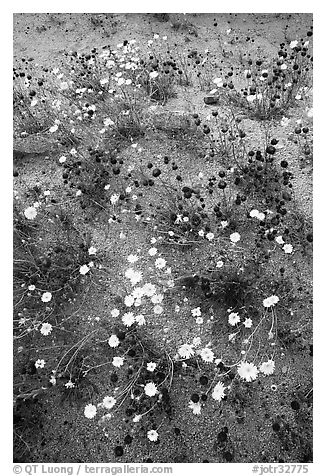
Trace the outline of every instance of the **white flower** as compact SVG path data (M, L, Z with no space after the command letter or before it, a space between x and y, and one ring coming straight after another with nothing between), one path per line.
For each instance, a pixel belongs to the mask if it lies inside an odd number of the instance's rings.
M152 237L150 241L152 243L150 244L155 244L157 241L158 240L154 237Z
M205 348L201 350L200 353L201 358L206 362L213 362L214 358L214 354L212 350L208 348Z
M198 346L201 344L201 338L199 337L194 337L193 340L193 346L197 347Z
M135 422L135 423L140 421L142 417L141 415L135 415L134 419L133 417L133 422Z
M234 334L229 334L228 338L229 340L229 342L234 342L236 337L237 333L232 333Z
M159 269L163 269L164 268L166 264L166 260L162 258L157 258L155 262L155 267Z
M228 221L221 221L221 224L222 228L226 228L228 225Z
M284 244L284 241L281 235L277 237L276 236L275 241L279 244Z
M86 406L84 410L84 414L86 418L91 419L92 419L96 416L97 410L96 406L91 404L86 405Z
M49 132L52 133L56 132L58 128L58 125L56 124L54 125L49 128Z
M188 344L184 344L179 348L178 352L181 357L187 359L194 355L194 353L193 346Z
M60 89L63 90L65 90L69 88L69 86L67 82L62 82L60 85Z
M29 285L28 288L29 291L34 291L36 289L35 285Z
M120 341L118 337L114 334L112 335L111 335L108 341L109 346L113 348L117 347L119 345Z
M70 379L65 385L66 388L75 388L75 385Z
M137 287L133 289L132 293L131 293L134 298L138 300L142 298L144 296L144 292L143 287Z
M198 307L193 309L192 308L191 313L193 317L200 316L201 316L201 311L200 307Z
M129 263L135 263L139 259L137 255L132 255L132 254L128 256L127 259Z
M112 409L116 402L116 400L114 397L110 396L107 396L105 397L104 397L102 402L103 406L107 409Z
M128 268L125 273L125 276L130 280L133 285L135 285L142 280L142 273L138 271L134 271L133 269L129 268Z
M274 373L275 367L275 362L271 359L267 361L262 363L259 368L259 369L262 373L266 375L270 375Z
M152 382L150 382L146 384L144 388L145 394L148 396L155 396L158 392L156 385Z
M225 396L225 392L224 394L226 387L220 382L218 382L215 386L212 393L212 398L215 400L220 402Z
M147 436L149 440L154 442L157 441L159 436L156 430L150 430L147 432Z
M113 366L120 368L123 364L124 363L124 359L121 357L114 357L112 362Z
M150 248L148 252L150 256L153 256L157 254L157 248L153 247L151 248Z
M38 359L35 363L35 367L38 368L44 368L45 364L45 361L42 359Z
M147 369L149 372L153 372L157 366L157 364L153 362L149 362L147 365Z
M125 313L122 318L122 322L128 327L129 327L133 324L135 320L134 316L132 312L127 312L129 313Z
M251 363L244 361L238 365L238 373L240 377L248 382L250 382L256 379L258 374L258 370L256 366L252 363Z
M228 322L231 326L235 326L236 324L240 322L240 317L237 312L236 314L235 312L234 314L234 312L229 314Z
M284 63L283 63L280 68L282 69L280 70L286 70L287 69L287 65Z
M135 316L135 320L139 326L141 326L145 324L146 322L144 317L141 313L140 315Z
M36 218L37 214L37 210L33 207L27 207L29 208L25 209L24 214L27 219L32 220Z
M198 415L201 413L201 406L200 402L194 403L196 402L190 401L188 405L188 406L193 412L193 414Z
M132 295L127 295L124 300L124 302L127 307L131 307L134 303L135 299Z
M251 209L250 216L251 217L257 217L257 216L259 212L257 209L253 209L252 211Z
M286 127L289 124L290 120L290 119L283 116L281 120L281 125L282 127Z
M223 261L220 260L216 262L216 267L219 268L223 267L224 264Z
M158 76L158 72L156 71L151 71L153 72L149 73L149 77L152 79L154 79Z
M113 309L111 312L111 316L114 317L118 317L120 313L121 312L117 309Z
M261 212L260 211L257 215L257 219L259 219L261 221L265 220L265 214Z
M236 232L234 234L233 232L230 236L230 239L232 243L235 243L239 241L240 239L240 234Z
M88 250L88 254L91 255L95 255L97 251L97 249L93 246L91 246Z
M41 328L40 331L42 335L46 336L50 334L52 330L52 325L49 323L43 323Z
M263 300L263 305L268 308L278 303L279 301L279 300L278 296L273 295Z
M202 317L197 317L196 319L196 323L199 325L203 324L203 322L204 322Z
M212 241L214 238L214 234L210 232L206 234L206 238L210 241Z
M153 311L155 312L153 313L159 315L163 313L163 307L161 305L157 304L156 306L155 304Z
M253 323L251 319L252 318L246 318L244 322L244 327L249 328L251 328Z
M156 288L154 284L148 283L146 283L143 287L143 291L144 295L149 297L153 296L156 292Z
M289 46L292 50L294 48L298 45L298 40L295 40L291 41L291 42Z
M47 302L51 301L52 297L52 294L50 292L47 292L43 293L41 298L42 302L46 303Z
M285 244L283 247L284 252L287 254L291 254L293 251L293 246L290 244Z
M82 275L86 275L90 270L90 268L85 264L81 266L79 270L80 274Z
M202 237L205 235L205 234L204 230L199 230L198 235Z
M163 299L163 295L161 294L154 294L151 298L151 302L154 304L159 304L161 303Z
M62 163L66 162L66 160L67 160L65 156L61 156L59 159L59 162Z
M130 278L132 285L135 285L139 283L142 279L142 273L138 271L136 271L132 274L134 275Z

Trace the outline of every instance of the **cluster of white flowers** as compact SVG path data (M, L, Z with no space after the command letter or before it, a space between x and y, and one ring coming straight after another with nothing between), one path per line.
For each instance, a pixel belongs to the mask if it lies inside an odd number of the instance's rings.
M259 371L265 375L273 375L275 368L275 362L270 358L267 362L262 362L258 370L257 366L252 363L246 361L242 361L237 367L237 371L240 377L248 382L254 381L257 378Z
M263 221L265 218L265 214L255 209L252 209L250 213L250 217L253 217L259 219L257 220Z

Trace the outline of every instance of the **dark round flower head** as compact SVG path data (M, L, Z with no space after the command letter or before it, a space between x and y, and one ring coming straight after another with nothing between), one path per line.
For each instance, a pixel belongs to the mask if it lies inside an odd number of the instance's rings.
M218 182L218 187L223 190L224 189L226 188L227 184L224 180L222 180Z
M155 168L152 173L152 175L155 177L159 177L157 176L161 175L161 170L159 168Z
M226 451L223 455L226 460L226 461L230 462L232 461L234 457L232 453L228 451Z
M123 452L123 447L121 446L116 446L114 450L116 457L120 457L122 456L124 451Z
M276 151L275 147L272 145L268 146L266 149L266 153L272 155L274 155Z
M292 401L291 404L291 408L296 411L298 411L300 409L300 405L298 401Z
M204 386L208 384L208 377L204 375L200 377L199 380L200 384Z
M274 431L276 432L280 431L280 424L278 422L274 422L272 425L273 432Z
M197 403L199 402L199 398L200 399L198 394L197 393L193 393L195 394L192 394L191 399L192 402Z
M131 444L133 440L132 436L130 436L129 434L125 436L124 440L125 444Z

